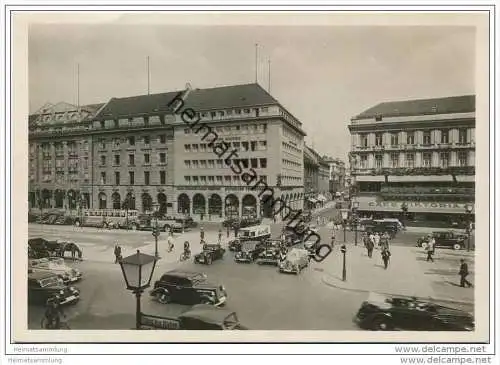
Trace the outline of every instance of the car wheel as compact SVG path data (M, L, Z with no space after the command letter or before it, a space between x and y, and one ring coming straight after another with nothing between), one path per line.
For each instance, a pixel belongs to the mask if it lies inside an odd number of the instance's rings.
M137 226L136 224L132 224L131 226L131 230L134 231L136 231L138 227Z
M212 263L212 257L210 256L209 255L206 259L206 261L207 265L211 265Z
M169 232L170 230L170 226L169 225L165 225L163 228L164 230L164 232Z
M170 295L168 293L162 292L164 293L158 293L156 297L158 302L162 304L168 304L170 301Z
M376 331L388 331L392 329L392 325L391 320L384 316L379 316L374 319L372 325L372 329Z
M420 247L421 247L425 250L427 250L428 246L427 242L423 242Z
M453 245L453 249L456 250L460 250L462 247L462 245L457 243Z
M104 229L108 228L108 224L107 223L103 223L102 226L103 230Z
M76 220L78 221L75 221L74 225L77 227L81 226L80 225L80 221Z

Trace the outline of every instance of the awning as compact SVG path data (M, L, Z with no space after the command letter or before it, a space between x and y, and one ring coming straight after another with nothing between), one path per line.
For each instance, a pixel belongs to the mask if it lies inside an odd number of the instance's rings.
M323 201L327 201L327 199L324 195L320 194L319 194L317 198L317 200L325 202Z
M438 213L465 214L465 203L443 202L422 202L399 201L380 201L374 200L372 201L359 201L359 211L377 211L396 212L401 213L402 211L401 206L403 202L408 206L408 213Z
M308 201L314 204L316 204L318 201L316 199L312 198L308 198Z
M355 181L358 182L384 182L385 180L385 176L383 175L356 175L355 177Z
M452 176L450 175L419 175L413 176L409 175L407 175L402 176L388 176L388 181L391 182L422 182L426 181L435 182L449 182L453 181Z
M475 182L475 176L471 175L457 175L456 178L457 182Z

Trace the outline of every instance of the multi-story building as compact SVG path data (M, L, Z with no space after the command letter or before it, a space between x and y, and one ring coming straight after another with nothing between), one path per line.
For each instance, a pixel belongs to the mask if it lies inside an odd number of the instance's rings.
M305 197L304 206L309 209L312 209L325 202L331 197L329 191L329 165L315 150L310 147L306 146L304 150L304 183Z
M352 138L351 160L352 174L355 180L359 210L362 214L400 216L413 221L441 221L446 220L461 221L466 213L465 206L474 202L475 160L475 95L381 103L351 119L349 127ZM403 215L403 209L406 205L408 214Z
M338 158L334 158L326 156L322 157L329 166L329 193L333 194L344 191L346 187L346 171L345 162Z
M249 84L198 90L191 90L185 98L184 108L192 108L200 119L199 123L210 127L217 136L217 142L225 142L238 154L231 157L245 171L253 168L272 190L275 198L281 197L288 207L294 209L301 209L304 196L303 164L304 136L301 123L267 92L257 84ZM174 126L175 176L174 181L176 198L173 202L175 212L189 212L197 218L214 220L225 216L254 214L258 216L271 217L272 211L271 200L267 200L260 189L254 189L241 179L240 174L235 174L225 162L229 153L219 157L210 144L213 139L203 140L203 132L197 133L182 120L181 116L177 114Z
M29 207L73 209L83 206L91 206L92 186L92 139L91 135L92 119L104 104L87 105L79 107L62 102L55 105L48 104L35 113L29 116L29 188L28 195Z
M303 155L304 134L301 123L274 98L257 84L250 84L206 89L200 89L121 98L113 98L99 108L81 107L82 111L92 110L74 121L77 125L70 130L67 123L55 138L57 124L46 123L52 127L38 130L35 121L55 112L39 113L30 117L30 150L32 154L30 162L30 174L35 173L30 188L31 207L40 205L35 192L42 196L45 205L67 207L61 202L52 202L52 190L57 188L56 181L59 165L57 158L61 153L55 140L68 143L63 149L69 176L61 188L85 194L86 206L94 208L124 208L150 211L154 202L159 202L161 212L177 212L188 213L201 220L222 218L231 215L254 214L271 217L273 200L264 198L272 190L274 199L281 198L291 209L301 209L304 197ZM245 170L251 169L268 184L269 190L253 189L225 163L228 156L218 156L208 141L203 141L203 135L187 125L171 105L177 97L182 98L185 108L192 108L200 119L200 123L211 127L220 142L225 141L235 153L230 158ZM78 136L77 147L73 147L74 136ZM78 180L71 179L73 172L79 176ZM74 202L70 201L68 207L74 207ZM78 133L72 130L78 127Z

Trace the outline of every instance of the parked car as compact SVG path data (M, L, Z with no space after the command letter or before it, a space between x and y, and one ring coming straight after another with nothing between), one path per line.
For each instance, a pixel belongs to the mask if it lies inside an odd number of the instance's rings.
M475 327L473 315L464 311L457 309L439 305L422 299L384 295L376 293L370 293L366 301L363 302L354 319L354 320L361 328L373 330L397 330L430 331L473 331Z
M284 273L292 273L299 274L301 271L303 269L309 265L310 258L309 251L305 249L293 248L287 253L285 260L284 260L279 263L279 272Z
M63 258L43 258L39 259L33 259L28 261L28 267L34 272L48 272L56 274L63 280L64 284L74 283L82 279L82 273L78 270L70 267L66 265Z
M240 250L235 254L235 261L241 263L250 263L256 260L261 252L262 252L264 248L262 242L258 241L246 241L241 244Z
M228 242L228 247L229 251L237 252L241 250L242 245L241 241L237 238Z
M57 274L49 272L35 271L28 269L28 303L45 305L48 299L52 298L59 294L61 300L60 304L62 305L77 302L80 298L80 291L72 286L66 286Z
M209 282L205 274L197 272L178 270L172 270L163 274L159 280L154 283L154 288L149 294L161 303L175 303L192 305L197 304L208 304L218 306L223 305L227 299L227 294L225 289L222 285Z
M198 254L194 256L194 263L200 263L210 265L215 260L222 259L225 253L225 249L219 244L204 244L203 251Z
M237 313L228 309L216 307L205 304L198 304L193 306L185 312L175 318L144 314L141 317L141 329L148 329L181 330L247 330L248 328L240 324Z
M435 247L442 247L453 248L454 250L458 250L466 248L467 235L457 233L453 231L436 231L431 234L435 241ZM417 240L417 246L425 249L428 242L428 236L423 236Z
M45 239L41 238L30 238L32 239L28 239L28 258L39 259L39 258L50 257L51 255L49 248L49 241Z
M377 219L373 220L373 222L378 223L393 223L396 228L398 231L405 230L405 228L404 226L399 219L395 218L383 218L381 219Z
M158 217L155 217L155 214L142 214L138 215L135 219L129 219L128 228L132 230L145 230L152 229L157 223L159 228L165 232L176 231L182 231L184 228L184 223L183 221L172 216L165 215L160 213L156 213Z
M287 246L293 246L302 243L302 237L298 234L292 229L285 227L284 236L284 240Z
M383 222L378 222L371 221L373 222L368 222L364 223L364 231L368 234L373 233L377 233L381 234L386 233L389 235L390 239L393 239L396 235L398 231L396 224L391 222L381 223Z
M256 259L256 263L260 265L265 264L278 265L280 254L280 246L281 240L268 240L264 242L264 243L261 251Z

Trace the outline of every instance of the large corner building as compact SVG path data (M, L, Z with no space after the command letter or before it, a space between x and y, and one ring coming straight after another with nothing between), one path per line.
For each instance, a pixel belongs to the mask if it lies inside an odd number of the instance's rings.
M359 202L359 210L362 215L383 216L400 216L403 205L408 208L406 218L416 223L420 221L460 221L466 213L464 205L474 203L475 188L475 95L381 103L352 118L349 127L352 139L351 156L351 173L356 185L356 198Z
M107 103L77 108L66 104L46 107L30 117L30 174L29 197L30 207L75 209L77 205L103 209L121 209L126 201L130 209L151 210L153 202L158 202L161 211L171 213L187 213L201 220L214 220L228 216L254 213L260 216L271 217L272 207L263 203L264 197L258 189L252 189L215 154L212 148L177 115L172 111L171 102L180 95L186 107L193 108L202 123L211 126L221 140L230 144L238 153L238 162L243 168L254 169L273 191L275 199L281 197L291 209L302 209L304 197L303 152L305 135L301 123L275 99L256 83L206 89L190 89L182 91L111 99Z

